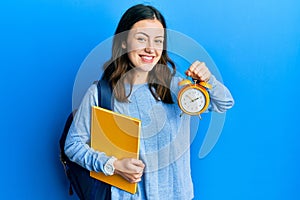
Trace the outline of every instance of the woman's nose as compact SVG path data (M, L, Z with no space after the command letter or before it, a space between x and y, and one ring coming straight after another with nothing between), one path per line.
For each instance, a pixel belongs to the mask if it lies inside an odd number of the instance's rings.
M147 53L153 53L154 51L154 49L153 42L149 40L147 43L145 50Z
M152 48L147 48L144 50L148 53L154 53L156 51Z

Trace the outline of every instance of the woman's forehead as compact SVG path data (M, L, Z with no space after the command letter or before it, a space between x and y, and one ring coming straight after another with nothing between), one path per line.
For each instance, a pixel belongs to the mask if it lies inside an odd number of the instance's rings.
M159 21L155 19L153 20L142 20L135 23L131 29L131 31L136 32L136 33L139 32L152 33L163 34L164 32L164 28L160 21Z

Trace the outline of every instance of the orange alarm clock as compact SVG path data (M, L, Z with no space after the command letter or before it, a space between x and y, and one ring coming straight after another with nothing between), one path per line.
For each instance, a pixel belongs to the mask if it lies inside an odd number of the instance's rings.
M185 113L189 115L199 115L205 111L207 109L210 102L210 98L209 94L207 90L212 88L212 86L206 82L201 82L197 83L196 79L193 84L189 79L184 79L178 83L179 86L183 86L185 87L181 88L178 94L178 104L181 110Z

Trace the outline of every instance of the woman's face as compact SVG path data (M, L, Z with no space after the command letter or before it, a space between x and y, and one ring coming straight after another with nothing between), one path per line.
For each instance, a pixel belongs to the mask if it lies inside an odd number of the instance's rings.
M126 43L123 43L122 47L127 48L128 56L131 62L135 67L136 70L143 72L150 72L160 59L162 54L164 41L164 29L162 24L158 20L154 19L155 20L142 20L134 24L130 31L129 30L128 37Z

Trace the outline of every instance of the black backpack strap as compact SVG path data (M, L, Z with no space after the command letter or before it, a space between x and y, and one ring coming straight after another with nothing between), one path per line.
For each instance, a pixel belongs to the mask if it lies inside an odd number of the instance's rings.
M74 116L77 110L77 109L75 110L71 113L69 115L65 123L65 124L62 135L61 136L59 143L60 147L60 159L61 161L64 165L65 167L66 162L69 160L67 156L65 155L64 150L65 141L70 127L72 123L73 119Z
M108 184L98 180L90 177L90 172L86 169L73 162L69 161L68 166L67 175L70 181L70 185L69 194L71 195L73 192L72 188L74 189L78 197L83 200L93 199L102 200L111 200L111 186ZM112 91L111 86L107 80L102 79L93 83L97 85L98 95L98 106L107 109L112 110Z
M98 94L98 106L106 109L111 110L113 109L112 94L112 88L110 84L107 80L102 78L102 79L99 80L97 84Z

